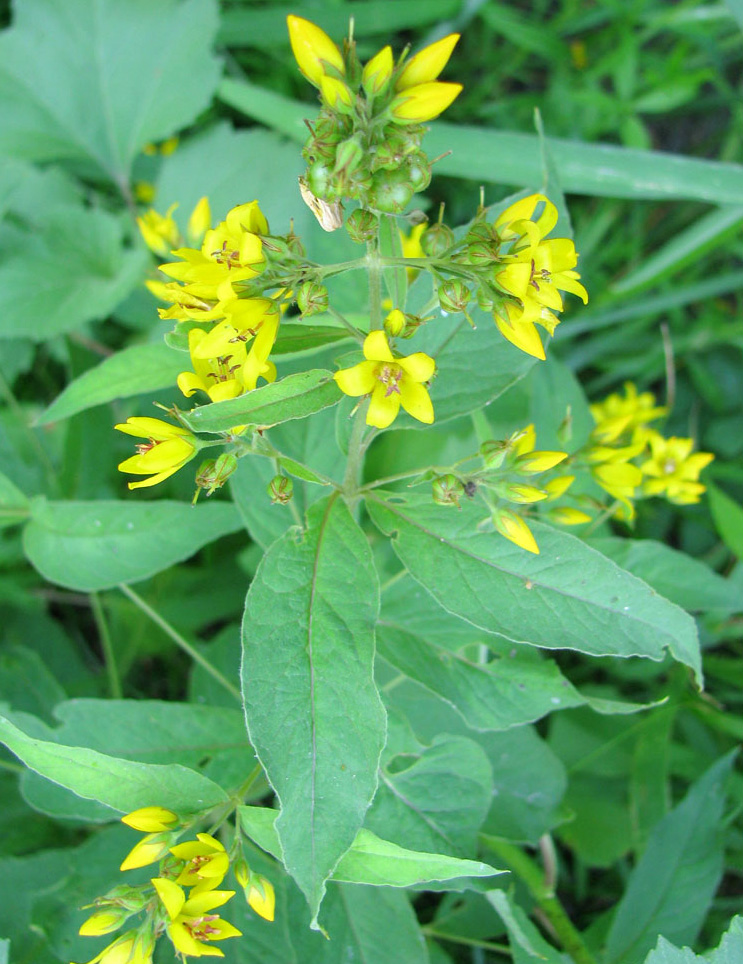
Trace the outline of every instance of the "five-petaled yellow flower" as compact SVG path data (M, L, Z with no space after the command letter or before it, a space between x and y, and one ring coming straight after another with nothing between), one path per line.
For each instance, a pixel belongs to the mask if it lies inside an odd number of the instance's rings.
M386 334L380 329L369 333L364 342L363 349L365 360L350 368L337 371L333 377L344 394L352 396L371 395L366 420L367 424L382 429L388 427L395 419L401 406L414 418L427 424L433 423L434 417L433 407L424 383L431 378L435 370L435 361L422 351L404 357L395 357L390 349Z
M711 453L699 452L692 454L693 442L692 438L664 437L655 431L650 431L648 437L652 456L639 466L640 470L646 478L642 484L643 495L664 495L671 502L682 505L697 503L706 486L698 482L700 471L715 458Z
M224 891L214 890L193 894L187 899L184 890L175 882L166 878L154 878L152 882L162 903L166 909L169 919L167 927L168 934L177 952L186 956L224 956L223 952L215 947L211 946L211 942L241 935L240 931L231 924L210 912L225 903L234 895L234 891Z
M126 422L115 425L115 429L130 435L148 440L137 445L138 454L127 459L117 466L120 471L138 475L149 475L152 477L140 481L127 483L130 489L152 486L168 478L194 457L199 447L197 439L186 429L151 417L129 417Z

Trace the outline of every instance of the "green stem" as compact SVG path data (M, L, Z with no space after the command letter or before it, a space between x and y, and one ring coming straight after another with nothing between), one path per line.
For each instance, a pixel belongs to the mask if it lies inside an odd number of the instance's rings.
M363 492L372 490L378 487L391 483L404 480L412 477L419 476L426 472L427 468L431 467L418 469L389 476L378 479L364 485L359 491Z
M597 964L595 959L584 942L582 937L570 920L552 888L545 882L543 873L539 866L517 846L503 839L486 835L479 835L482 842L506 864L512 872L516 874L528 888L564 949L576 964Z
M453 935L445 932L441 932L430 926L423 926L421 930L424 936L428 938L433 938L460 945L480 948L494 952L508 957L512 957L511 949L506 945L497 944L492 942L470 938L459 935Z
M379 257L377 241L368 241L367 246L367 255L366 262L369 284L370 331L382 328L382 309L381 304L382 300L381 287L381 262Z
M329 305L327 310L329 314L342 324L352 337L360 343L363 343L365 335L357 329L339 312L331 306Z
M218 670L166 620L132 589L125 584L121 583L117 587L144 613L170 637L176 644L181 649L195 662L199 665L241 703L241 695L237 688Z
M98 632L103 652L105 665L108 678L110 695L112 699L121 699L123 695L122 686L115 655L113 644L104 609L101 603L98 593L92 592L90 596L91 608Z

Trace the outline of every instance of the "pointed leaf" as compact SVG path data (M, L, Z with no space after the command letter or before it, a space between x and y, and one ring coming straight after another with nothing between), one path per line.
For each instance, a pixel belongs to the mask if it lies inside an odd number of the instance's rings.
M301 536L289 531L270 547L258 570L247 597L243 629L242 681L249 738L282 805L277 824L285 865L307 897L315 922L327 879L355 838L376 789L378 763L385 737L384 711L373 680L374 628L378 612L379 589L368 542L343 502L335 496L313 505L308 514L308 528Z

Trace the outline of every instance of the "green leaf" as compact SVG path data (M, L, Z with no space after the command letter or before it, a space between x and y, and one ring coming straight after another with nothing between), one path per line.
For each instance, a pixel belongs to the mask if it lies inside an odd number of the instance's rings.
M402 244L397 219L391 215L381 214L379 218L379 254L385 258L403 258ZM383 270L384 281L393 307L404 311L406 304L408 286L406 268L402 266Z
M366 500L373 522L392 538L395 551L412 576L447 610L488 631L516 641L547 648L567 648L594 655L637 656L661 660L666 650L701 676L699 645L693 620L679 608L658 596L643 583L574 537L536 522L532 526L542 554L530 554L492 532L477 532L483 509L475 504L464 505L460 511L447 510L435 505L385 501L375 495Z
M123 190L127 190L133 160L148 142L160 140L187 126L208 106L219 76L219 63L210 51L217 25L217 5L211 0L130 0L123 4L115 0L24 0L14 6L15 22L0 38L0 148L19 157L35 161L68 160L92 162Z
M197 812L227 802L227 794L216 783L190 769L176 764L166 765L143 764L121 759L79 746L67 746L30 737L6 718L0 715L0 740L27 766L43 776L85 798L99 801L117 812L128 812L154 803L184 813Z
M711 513L719 536L727 546L739 559L743 560L743 508L714 484L708 483L707 489Z
M348 333L345 329L327 326L300 324L293 324L289 322L283 322L280 327L276 343L272 352L273 356L291 354L347 341L351 344Z
M31 502L31 519L24 532L24 550L29 561L49 581L74 589L87 592L110 588L120 583L137 582L190 557L204 545L240 528L240 520L232 504L223 502L195 506L169 501L149 502L104 501L96 502L48 502L40 496Z
M438 854L412 851L380 838L369 830L361 829L347 852L339 862L332 876L333 881L380 886L407 887L464 878L488 877L503 873L484 863ZM239 810L242 827L245 833L263 849L282 860L282 849L276 829L277 811L267 808L241 806Z
M736 964L743 959L743 917L737 916L732 919L729 928L722 938L719 945L715 950L708 952L703 956L697 955L687 947L679 949L661 936L656 947L645 959L644 964ZM741 4L741 20L743 24L743 4Z
M201 406L182 414L182 421L195 432L217 433L230 431L233 426L245 424L260 426L270 426L290 420L304 418L337 403L342 394L328 371L318 369L289 375L272 384L263 386L236 398Z
M724 784L733 764L737 751L733 751L716 762L692 787L683 801L656 826L649 839L647 847L632 873L625 893L616 910L606 942L606 958L609 963L639 964L661 934L677 943L689 943L695 940L710 905L723 871L723 838L721 821L725 799Z
M743 203L743 165L690 158L663 152L634 149L605 144L593 144L558 138L548 138L548 145L564 192L630 199L692 199L726 205ZM426 140L426 151L431 157L457 149L436 164L436 173L482 182L522 186L526 184L538 186L542 183L542 160L538 135L457 125L435 121ZM314 113L308 106L278 95L249 82L226 79L219 84L218 97L234 108L301 143L306 139L305 117L311 119Z
M732 612L741 609L740 591L732 582L716 573L706 564L666 545L652 540L627 539L609 536L589 539L589 544L622 567L640 578L666 598L691 612L718 609Z
M145 250L124 248L122 221L103 210L69 206L54 208L45 220L43 229L25 232L16 230L12 238L4 240L9 248L0 267L0 287L5 298L22 307L22 312L6 312L0 315L0 338L27 337L40 341L77 328L87 322L105 318L142 278L148 261Z
M77 413L107 402L171 387L180 373L190 365L182 354L163 343L153 343L133 346L123 349L82 374L65 388L36 421L41 425L68 418Z
M378 613L379 588L368 542L341 499L333 496L309 509L307 530L301 536L288 532L269 548L248 592L244 617L242 676L246 718L250 740L281 803L281 815L277 822L285 866L307 897L315 924L325 889L325 882L353 841L376 789L378 764L385 737L384 711L373 680L374 628Z
M544 939L536 927L520 907L510 899L506 892L501 890L492 890L485 895L487 899L499 914L508 929L510 946L514 964L527 964L537 961L547 964L564 964L565 959L562 954Z
M493 790L493 776L489 761L480 746L472 740L444 734L420 754L393 756L380 771L380 785L366 819L365 827L397 843L404 844L420 851L466 856L477 853L477 834L488 810Z

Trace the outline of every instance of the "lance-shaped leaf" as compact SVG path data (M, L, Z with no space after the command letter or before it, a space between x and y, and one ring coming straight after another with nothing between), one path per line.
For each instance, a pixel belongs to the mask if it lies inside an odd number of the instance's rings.
M482 517L482 507L473 502L458 511L445 510L435 505L385 501L376 496L368 500L369 514L382 531L392 536L395 551L414 578L435 597L444 608L478 626L512 640L547 648L567 648L594 655L637 656L660 660L668 649L674 658L692 667L701 679L699 643L694 622L684 611L656 594L647 585L571 535L538 523L531 524L541 549L541 555L530 554L492 532L481 532L476 528Z
M117 812L128 812L154 803L182 813L205 810L227 801L227 795L221 787L200 773L178 764L161 765L141 763L114 757L81 746L68 746L31 737L4 717L0 716L0 740L31 769L84 798L99 801Z
M378 764L385 737L385 716L373 678L374 630L379 604L378 582L367 539L339 497L331 496L309 509L307 529L301 536L290 530L271 546L258 570L247 597L243 628L242 684L249 737L280 800L281 812L277 825L285 865L308 899L315 924L327 880L353 841L376 789Z
M230 431L233 426L244 424L256 425L260 427L273 425L294 419L304 418L336 403L342 396L329 371L319 369L289 375L278 381L254 390L238 397L195 408L187 413L182 413L182 420L192 431L215 433Z
M31 502L31 519L24 532L24 551L31 564L49 581L80 591L96 591L144 579L189 557L206 544L241 527L240 519L232 504L223 502L197 506L165 501L142 503L122 501L48 502L41 496Z
M482 862L435 853L420 852L404 848L381 838L367 829L362 829L358 833L350 848L337 865L332 877L334 881L392 887L406 887L472 878L490 877L504 872ZM269 808L239 807L241 825L245 833L263 849L281 860L282 851L276 826L277 812Z

